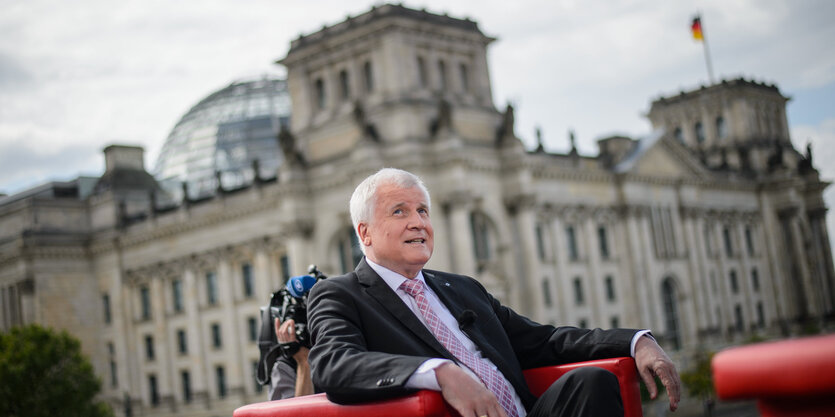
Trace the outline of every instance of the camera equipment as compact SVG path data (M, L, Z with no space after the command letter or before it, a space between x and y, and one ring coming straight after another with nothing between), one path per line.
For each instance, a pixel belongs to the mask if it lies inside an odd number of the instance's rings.
M310 348L310 338L307 326L307 300L310 289L320 280L327 277L319 271L315 265L311 265L308 270L308 275L298 276L290 278L284 288L272 294L269 307L271 319L279 318L281 322L292 319L295 323L295 327L296 339L301 346ZM290 355L299 349L296 347L294 352L290 353Z
M262 385L269 384L271 368L279 355L289 359L303 346L308 348L311 346L310 337L307 326L307 300L310 289L319 281L327 277L319 271L315 265L309 265L308 274L290 278L284 288L271 294L269 305L261 307L261 329L258 343L261 354L255 379ZM294 328L297 342L285 343L279 343L276 336L274 322L277 317L282 322L292 319L295 324Z

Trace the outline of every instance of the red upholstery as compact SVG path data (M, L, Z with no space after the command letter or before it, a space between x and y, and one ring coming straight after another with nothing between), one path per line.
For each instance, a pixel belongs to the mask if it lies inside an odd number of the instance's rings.
M392 416L427 417L457 417L458 413L447 406L439 392L426 390L422 390L411 395L394 399L353 405L340 405L330 402L324 394L319 394L277 401L259 403L243 406L234 411L234 417L361 417ZM626 417L642 417L637 371L632 358L614 358L556 366L539 368L525 371L525 377L532 392L537 396L544 392L556 378L573 369L582 366L596 366L609 370L617 376L620 383Z
M723 400L756 398L763 417L786 416L835 416L835 335L824 336L757 344L728 349L715 355L712 361L712 370L717 396Z

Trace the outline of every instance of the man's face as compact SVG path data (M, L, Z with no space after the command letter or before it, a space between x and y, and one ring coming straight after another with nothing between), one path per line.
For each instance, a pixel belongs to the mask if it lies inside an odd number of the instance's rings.
M366 256L374 262L409 278L414 278L431 256L433 249L433 239L434 235L429 216L429 209L424 195L418 187L403 188L390 184L384 184L377 189L372 220L368 223L360 223L358 227L359 234L366 251Z

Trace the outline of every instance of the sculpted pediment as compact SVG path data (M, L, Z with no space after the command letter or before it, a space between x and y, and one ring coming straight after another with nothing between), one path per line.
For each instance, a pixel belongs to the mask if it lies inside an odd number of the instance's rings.
M645 177L660 177L668 179L705 179L710 175L700 161L696 159L692 152L682 144L668 137L662 132L657 132L642 139L640 143L632 153L615 166L615 171Z

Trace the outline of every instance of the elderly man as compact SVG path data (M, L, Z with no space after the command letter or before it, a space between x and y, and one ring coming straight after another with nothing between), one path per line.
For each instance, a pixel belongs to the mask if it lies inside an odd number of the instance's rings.
M568 362L632 355L653 397L657 394L653 376L658 376L666 387L672 411L678 406L680 381L673 364L647 331L621 329L605 330L541 325L519 315L493 298L477 280L467 277L423 268L433 253L433 230L430 218L430 196L419 178L405 171L386 168L365 179L355 190L350 202L351 218L365 257L353 272L321 282L313 288L309 305L309 320L313 346L310 356L314 386L326 392L331 400L342 403L374 400L405 394L415 389L440 390L446 402L464 417L547 416L607 416L624 414L615 376L600 368L580 368L559 378L538 400L530 393L521 370Z

